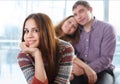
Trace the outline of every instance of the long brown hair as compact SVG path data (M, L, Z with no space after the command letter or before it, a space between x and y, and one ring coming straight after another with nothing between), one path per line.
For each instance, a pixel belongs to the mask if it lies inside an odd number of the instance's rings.
M55 32L53 26L53 24L50 18L46 14L40 13L34 13L36 14L32 14L27 17L24 22L23 27L23 31L27 20L29 19L33 19L35 22L40 31L40 39L39 37L40 41L39 48L41 51L43 57L44 55L43 59L44 57L46 61L45 68L46 72L49 82L49 84L53 84L52 83L57 72L56 68L57 70L58 68L56 66L57 62L56 59L57 61L56 54L58 40L55 38ZM22 36L22 41L24 41L24 30Z
M67 17L61 21L61 22L56 25L55 24L55 28L56 36L59 38L69 42L73 45L77 43L78 42L80 38L79 39L80 35L80 30L78 26L77 30L73 33L75 34L69 35L64 34L61 28L62 28L62 26L66 20L67 20L72 17L73 17L75 16L71 15Z

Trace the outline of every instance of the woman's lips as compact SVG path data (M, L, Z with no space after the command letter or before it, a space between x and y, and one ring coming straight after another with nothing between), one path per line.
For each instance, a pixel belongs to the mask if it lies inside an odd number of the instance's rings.
M29 41L27 42L29 46L33 44L34 44L35 41L31 40L33 41Z

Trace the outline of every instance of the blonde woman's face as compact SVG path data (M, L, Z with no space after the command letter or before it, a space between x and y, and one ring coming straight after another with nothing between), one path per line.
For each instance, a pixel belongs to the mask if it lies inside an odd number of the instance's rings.
M76 30L78 25L75 19L73 18L75 17L71 17L65 21L62 26L62 31L65 33L63 34L72 35Z
M40 35L39 28L37 26L34 20L35 19L28 19L25 24L24 33L24 38L25 42L27 45L27 46L35 48L39 46L40 40L39 41Z

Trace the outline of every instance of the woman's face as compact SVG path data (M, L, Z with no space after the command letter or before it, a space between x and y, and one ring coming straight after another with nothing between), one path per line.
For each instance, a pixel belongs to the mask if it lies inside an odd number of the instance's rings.
M73 18L75 17L71 17L65 21L62 26L62 31L65 33L63 34L72 35L76 30L78 25L75 19Z
M27 46L30 47L35 48L39 46L40 40L39 41L40 36L40 32L38 31L40 31L35 22L34 19L28 19L25 24L24 31L24 39Z

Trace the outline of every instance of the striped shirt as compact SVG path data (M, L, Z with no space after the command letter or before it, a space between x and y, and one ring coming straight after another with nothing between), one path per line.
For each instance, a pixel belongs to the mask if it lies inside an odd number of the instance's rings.
M70 75L72 70L72 62L73 62L72 60L74 56L74 50L71 44L69 44L69 43L62 40L60 40L58 47L59 47L59 51L56 51L60 53L58 54L62 56L60 60L58 73L56 77L55 78L54 84L69 84ZM34 61L32 57L32 56L29 55L25 56L27 55L23 53L19 53L17 58L18 60L18 62L23 73L28 83L29 84L48 84L48 80L47 80L43 83L34 76L35 72L35 68Z

